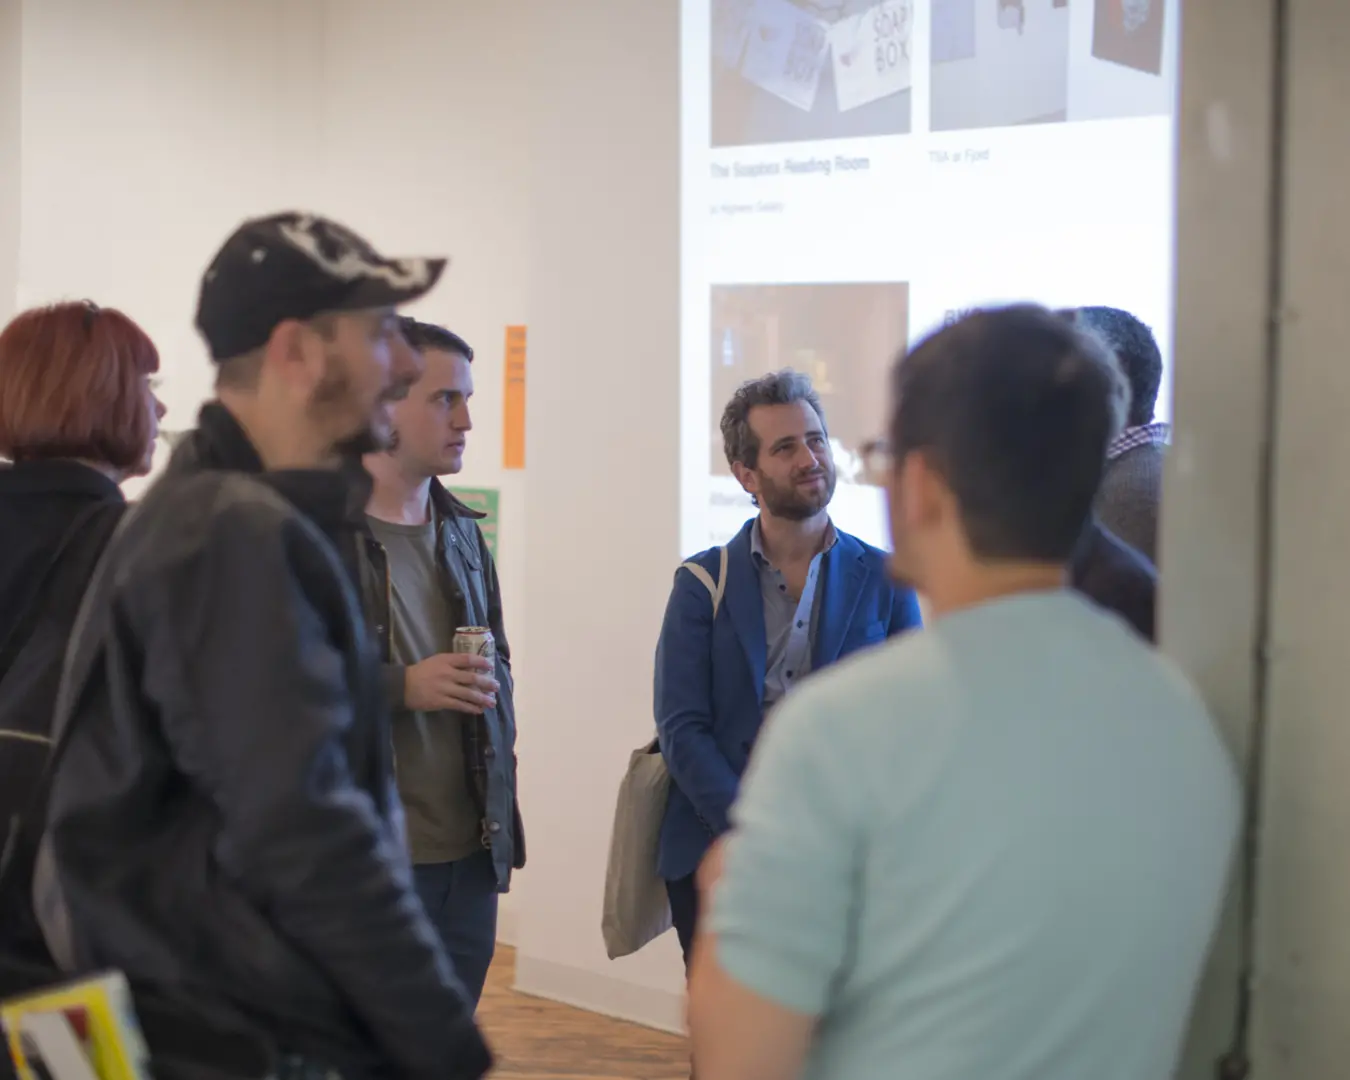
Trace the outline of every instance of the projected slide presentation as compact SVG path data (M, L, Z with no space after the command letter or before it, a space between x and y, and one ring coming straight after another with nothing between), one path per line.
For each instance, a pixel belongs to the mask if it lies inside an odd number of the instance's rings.
M785 367L809 374L822 400L839 480L831 512L839 527L889 548L883 496L863 475L860 448L883 434L888 410L887 372L905 346L973 308L1028 299L1055 307L1100 304L1128 309L1152 326L1170 363L1173 209L1172 143L1178 60L1179 0L682 0L682 547L686 554L728 539L756 511L727 466L717 422L741 382ZM1169 417L1168 376L1159 403L1159 419Z

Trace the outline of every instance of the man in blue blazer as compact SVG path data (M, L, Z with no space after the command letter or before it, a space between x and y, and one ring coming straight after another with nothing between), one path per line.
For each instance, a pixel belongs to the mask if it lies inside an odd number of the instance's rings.
M723 551L715 547L696 556L677 572L655 657L655 712L661 749L673 780L661 835L658 870L667 883L674 922L687 963L698 913L694 873L708 848L729 827L728 814L766 712L808 673L921 623L915 594L891 585L886 572L887 554L833 527L827 511L837 478L820 400L806 376L784 370L743 384L726 407L721 423L724 447L732 472L760 509Z

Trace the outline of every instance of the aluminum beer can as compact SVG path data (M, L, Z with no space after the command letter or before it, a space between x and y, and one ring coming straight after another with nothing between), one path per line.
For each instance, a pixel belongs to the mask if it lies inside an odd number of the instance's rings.
M452 645L452 652L480 656L492 661L495 657L495 641L491 630L486 627L458 627L455 633Z

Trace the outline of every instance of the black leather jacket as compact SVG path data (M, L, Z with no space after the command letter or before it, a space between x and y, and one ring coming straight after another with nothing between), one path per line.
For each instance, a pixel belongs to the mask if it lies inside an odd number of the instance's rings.
M324 471L260 473L261 463L239 426L220 405L208 405L168 468L111 542L73 636L55 725L60 751L35 895L53 953L72 969L120 968L131 978L231 1021L245 1020L270 1033L282 1048L328 1064L347 1076L480 1077L490 1066L489 1054L435 933L413 891L391 771L389 729L377 655L352 580L359 528L351 475Z
M525 866L525 837L517 799L516 730L509 644L505 632L499 582L494 561L477 521L485 516L467 507L433 478L430 497L436 518L440 577L457 625L487 626L493 632L496 648L496 678L500 686L497 707L478 717L465 715L461 727L469 776L465 778L482 819L482 840L492 853L499 891L508 892L512 870ZM392 713L404 709L405 667L391 662L390 580L386 552L367 527L358 546L362 556L360 572L364 602L385 666L385 693Z

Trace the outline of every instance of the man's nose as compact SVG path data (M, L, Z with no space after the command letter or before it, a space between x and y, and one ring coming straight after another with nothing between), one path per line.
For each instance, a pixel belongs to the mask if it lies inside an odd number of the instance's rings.
M158 420L162 420L167 415L167 407L164 402L156 397L155 400L155 412Z

